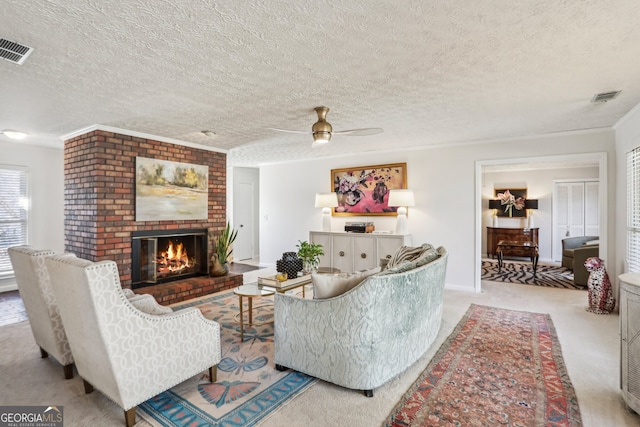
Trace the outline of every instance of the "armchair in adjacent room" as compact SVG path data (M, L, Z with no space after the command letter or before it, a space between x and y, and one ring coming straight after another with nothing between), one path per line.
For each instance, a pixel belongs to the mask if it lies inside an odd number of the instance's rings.
M193 307L166 314L151 314L138 310L127 298L121 287L116 263L112 261L95 262L73 257L51 256L46 258L46 264L78 372L83 379L86 393L97 389L123 409L127 426L135 425L135 413L137 405L178 384L208 369L210 381L216 382L217 365L221 359L220 324L205 318L197 308Z
M583 265L587 258L599 256L599 247L598 236L578 236L562 239L562 266L572 270L574 274L574 284L580 286L586 286L588 281L589 273Z

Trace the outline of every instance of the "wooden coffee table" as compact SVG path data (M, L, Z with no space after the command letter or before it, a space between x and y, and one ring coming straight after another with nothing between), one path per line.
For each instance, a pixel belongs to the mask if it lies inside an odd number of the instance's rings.
M533 277L536 276L537 267L539 256L538 246L537 243L529 241L503 241L498 242L497 246L498 264L498 272L500 272L503 264L504 251L517 256L519 255L526 256L531 259L533 270Z
M253 298L272 295L276 292L274 290L260 288L257 284L248 284L235 288L234 293L239 296L239 307L240 311L239 315L241 338L242 343L244 340L244 320L243 297L248 297L248 324L253 324Z

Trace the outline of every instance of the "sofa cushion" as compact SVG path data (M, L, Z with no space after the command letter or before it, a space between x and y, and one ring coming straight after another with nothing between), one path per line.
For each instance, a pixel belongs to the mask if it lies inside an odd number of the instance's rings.
M429 250L433 250L433 246L429 244L424 244L418 247L403 246L399 248L397 252L394 254L386 265L386 269L394 267L404 262L416 260Z
M378 274L384 275L400 273L408 271L413 269L427 264L439 258L440 255L438 250L434 249L431 245L426 244L422 246L429 246L429 248L423 251L419 257L410 261L404 261L397 265L386 269Z
M381 271L378 266L377 268L349 274L348 273L330 274L320 274L316 273L312 274L312 281L314 289L314 299L322 299L331 298L343 294L356 286L368 277Z

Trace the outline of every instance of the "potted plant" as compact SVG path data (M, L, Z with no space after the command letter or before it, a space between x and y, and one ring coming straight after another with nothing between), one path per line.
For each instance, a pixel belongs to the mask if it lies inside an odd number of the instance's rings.
M320 256L324 255L323 248L322 244L316 244L305 241L299 241L299 244L295 246L298 248L297 254L303 261L303 271L308 274L316 270L319 264L320 260Z
M237 230L232 229L229 222L227 222L226 226L217 238L213 239L213 254L211 258L210 273L211 276L223 276L229 272L228 260L233 251L232 247L231 247L237 236Z

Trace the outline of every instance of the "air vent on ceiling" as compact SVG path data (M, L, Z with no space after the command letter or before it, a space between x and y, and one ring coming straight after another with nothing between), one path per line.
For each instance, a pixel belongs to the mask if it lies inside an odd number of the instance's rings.
M619 95L621 91L614 91L612 92L601 93L594 95L594 96L591 100L592 103L602 102L606 102L615 98Z
M5 39L0 37L0 58L5 59L9 61L17 64L22 65L23 63L31 53L34 49Z

